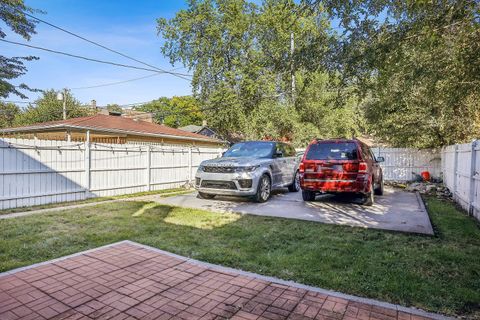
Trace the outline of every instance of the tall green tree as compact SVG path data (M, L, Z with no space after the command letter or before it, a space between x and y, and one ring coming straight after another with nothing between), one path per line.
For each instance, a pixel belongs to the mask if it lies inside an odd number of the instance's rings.
M316 55L320 56L328 50L329 26L324 17L313 10L303 10L292 0L268 0L260 5L244 0L193 0L188 2L188 9L179 11L173 19L158 19L158 31L166 41L162 48L163 54L170 58L172 63L180 62L193 70L193 91L204 107L209 123L223 136L249 135L247 125L252 120L270 122L274 121L272 112L263 112L266 102L278 107L295 104L296 97L292 89L292 77L296 74L304 74L321 70L322 64L312 63L311 58ZM292 33L295 43L293 53L290 46Z
M0 128L10 127L13 125L15 117L21 112L20 108L15 104L13 103L9 103L1 102L0 100Z
M164 124L171 127L179 127L189 125L191 124L200 125L204 117L199 103L193 96L175 96L171 98L163 97L143 105L135 108L135 110L153 113L155 123Z
M337 19L343 32L332 45L329 64L340 73L345 84L355 87L364 98L366 117L372 133L395 146L433 147L469 141L480 136L480 2L473 0L449 1L392 1L364 0L355 2L335 1L326 2L326 7L332 18ZM319 5L317 1L308 3L312 9Z
M122 107L120 105L116 104L107 104L107 106L106 107L109 112L117 112L122 113L123 111Z
M14 120L14 125L29 125L35 123L45 122L59 120L63 120L63 102L58 100L57 99L57 92L52 89L43 92L41 97L36 100L34 104L28 106L25 111L17 115ZM83 105L68 91L64 96L66 100L67 119L91 115L92 111L88 107Z
M36 12L33 9L25 5L23 0L0 0L0 19L10 30L28 40L30 40L31 36L36 33L35 30L36 21L25 16L22 12ZM20 90L24 89L31 90L26 84L21 84L17 86L11 83L11 80L19 77L26 73L27 70L24 62L34 60L39 58L33 56L19 57L7 57L3 55L0 55L0 97L5 98L10 94L16 95L22 98L28 98ZM5 30L0 25L0 38L4 39L7 35Z
M372 0L349 1L285 0L266 0L259 4L244 0L190 0L187 9L179 11L173 19L158 19L159 34L166 40L161 50L173 63L181 62L194 71L193 91L207 111L208 119L224 137L230 134L251 136L251 129L258 138L266 132L252 128L253 124L280 123L278 116L287 108L298 127L314 126L321 137L347 136L371 133L382 140L396 146L431 147L466 141L479 136L480 48L480 2L475 0L447 1L394 1ZM284 134L294 137L302 134L290 125L291 131ZM274 136L279 133L272 126L266 125ZM295 49L289 48L292 35Z

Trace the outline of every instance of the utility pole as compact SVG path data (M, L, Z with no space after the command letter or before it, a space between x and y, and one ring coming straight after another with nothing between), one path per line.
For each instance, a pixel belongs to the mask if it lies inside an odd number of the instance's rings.
M66 104L67 90L68 89L64 88L63 97L63 120L66 120L67 116L66 109Z
M293 101L295 94L295 79L294 60L294 34L295 33L291 32L290 37L290 52L291 62L290 60L291 67L290 65L291 71L291 97Z
M59 91L57 94L57 97L56 97L58 101L62 101L63 105L62 110L63 108L63 120L66 120L67 115L66 112L66 103L67 89L65 88L64 87L63 91Z

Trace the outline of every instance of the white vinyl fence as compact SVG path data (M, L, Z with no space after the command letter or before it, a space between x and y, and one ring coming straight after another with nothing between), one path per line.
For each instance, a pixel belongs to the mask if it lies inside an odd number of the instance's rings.
M396 148L374 147L370 149L376 157L380 156L385 158L385 161L380 163L383 173L385 181L390 181L403 182L415 180L416 175L420 175L422 171L428 171L433 178L441 178L441 155L440 150L434 149L422 149L422 150L407 148ZM305 152L304 148L296 150L298 151Z
M108 196L179 187L192 180L196 170L201 161L218 157L223 150L218 148L123 144L78 143L61 141L18 139L0 139L0 209L13 208L59 202L81 200L89 197Z
M0 139L0 209L13 208L59 202L81 200L89 197L108 196L179 187L191 181L201 161L218 157L223 150L219 148L133 144L78 143L61 141L18 139ZM454 193L455 200L480 221L480 142L473 143L445 147L441 151L392 148L371 148L374 155L385 157L385 162L381 163L386 181L410 181L423 171L429 171L433 177L443 177L445 185Z
M380 156L385 158L385 161L379 164L382 168L385 181L397 181L402 182L415 180L417 174L418 175L424 171L428 171L432 177L440 178L441 174L441 155L439 150L433 149L422 149L422 150L407 148L391 148L377 147L371 149L376 157Z
M473 216L480 221L480 141L477 140L471 143L446 146L442 151L442 168L445 186L453 193L454 200L458 203Z

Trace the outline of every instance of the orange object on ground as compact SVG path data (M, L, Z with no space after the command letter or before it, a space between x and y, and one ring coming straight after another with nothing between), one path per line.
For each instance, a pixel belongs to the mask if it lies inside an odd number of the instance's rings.
M421 175L424 181L430 181L430 173L428 171L424 171L420 173L422 174Z

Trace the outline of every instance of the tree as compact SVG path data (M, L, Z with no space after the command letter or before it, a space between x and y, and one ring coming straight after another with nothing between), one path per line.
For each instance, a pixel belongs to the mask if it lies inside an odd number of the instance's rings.
M36 100L34 104L27 107L25 111L17 115L14 120L14 125L29 125L35 123L45 122L59 120L63 120L63 102L58 100L57 99L57 92L52 89L50 90L44 91L42 97ZM66 101L67 119L91 115L92 111L87 107L83 105L76 99L73 96L68 90L64 97Z
M321 137L344 136L372 133L378 138L395 146L432 147L464 141L480 136L480 4L477 0L444 1L391 1L369 0L352 1L284 0L266 0L259 4L243 0L190 0L187 9L179 11L173 19L158 19L158 32L165 40L162 51L173 63L180 62L193 70L193 93L206 108L207 120L222 134L251 136L251 129L259 139L266 132L260 127L252 128L253 124L280 122L278 116L287 108L298 127L314 126ZM292 53L290 48L292 33L296 45ZM291 122L289 136L294 137L295 127ZM273 135L279 134L273 126L267 126Z
M163 97L143 105L135 108L135 110L153 113L155 122L160 124L164 124L175 128L192 124L199 125L201 124L204 117L199 103L193 96L175 96L171 98Z
M121 106L117 104L107 104L107 106L106 107L109 112L114 112L123 113L123 110Z
M21 36L26 40L30 40L31 35L35 34L35 29L36 21L25 16L22 12L36 12L33 9L25 5L23 0L0 0L0 19L15 33ZM23 62L37 59L39 58L31 56L23 57L7 57L0 54L0 97L5 98L10 94L16 95L22 98L27 98L20 90L23 89L32 90L25 84L21 84L16 86L9 81L16 78L17 78L26 73L27 70ZM5 38L7 33L0 27L0 38Z
M20 108L16 105L12 103L8 103L0 102L0 128L10 127L13 125L15 117L20 113Z
M365 0L355 2L335 1L327 2L326 7L332 18L339 20L343 33L331 48L329 65L340 73L345 84L354 84L364 99L366 116L371 132L395 146L432 147L468 141L480 135L480 2L473 0L451 1L389 1ZM312 9L318 2L312 2L308 4Z
M255 117L256 123L273 121L267 117L284 112L282 110L265 112L265 104L272 104L278 107L295 104L291 81L293 74L319 71L323 66L311 62L312 55L320 55L327 50L328 24L323 17L312 10L298 10L300 6L292 0L267 0L261 6L245 0L211 0L195 1L191 0L187 9L179 11L173 19L158 19L158 30L165 40L162 51L172 63L181 62L193 71L193 93L205 107L205 113L210 124L223 136L240 136L250 135L251 123L246 123ZM295 50L292 55L290 48L291 33L295 34Z
M361 104L362 99L348 91L340 105L338 105L338 94L340 80L338 75L331 75L326 72L311 72L306 76L298 76L298 98L296 102L295 107L299 117L299 122L304 124L308 123L317 128L317 138L324 138L341 137L350 138L368 133ZM346 90L353 90L347 87Z

